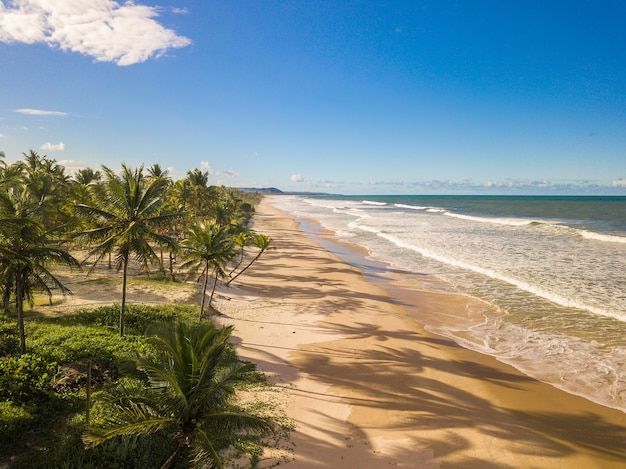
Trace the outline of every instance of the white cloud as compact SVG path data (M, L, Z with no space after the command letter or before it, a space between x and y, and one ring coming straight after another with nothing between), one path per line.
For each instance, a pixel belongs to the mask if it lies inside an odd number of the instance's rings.
M131 65L145 61L151 57L161 57L169 48L180 48L191 44L190 39L176 34L173 30L165 28L154 19L159 8L135 4L130 0L121 5L115 0L10 0L5 7L5 1L0 0L0 41L6 43L19 42L28 44L45 43L52 47L93 57L97 62L113 62L121 66Z
M64 151L65 147L65 143L61 142L57 144L53 144L49 142L44 143L40 148L41 150L54 151Z
M626 179L620 178L621 179L614 180L612 184L613 187L626 187Z
M16 109L15 108L14 112L28 115L49 116L57 116L64 117L68 116L68 113L59 111L49 111L36 109L24 108Z
M75 174L78 170L83 169L86 167L86 163L84 161L68 160L61 160L57 162L66 169L66 171L72 174Z
M5 135L0 133L0 139L1 139L5 137Z
M200 168L205 171L207 171L209 175L213 175L214 173L214 172L212 168L208 162L204 161L200 163Z
M299 174L293 174L290 179L291 179L292 182L303 182L303 179L301 175Z

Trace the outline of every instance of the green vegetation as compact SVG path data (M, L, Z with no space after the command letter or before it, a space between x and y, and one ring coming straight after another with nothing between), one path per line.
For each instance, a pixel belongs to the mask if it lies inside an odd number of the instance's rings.
M226 229L214 223L209 225L202 223L196 223L191 225L187 231L185 239L182 244L183 258L182 268L188 269L190 275L200 273L204 278L202 292L202 299L199 318L203 317L206 293L210 273L213 272L214 280L208 305L210 309L218 278L226 276L225 269L227 263L235 257L236 253L233 239L228 233Z
M178 322L174 328L161 328L148 341L154 348L149 355L141 355L131 363L135 368L145 375L146 381L119 380L98 395L97 402L102 413L102 425L90 425L83 438L89 448L113 439L129 439L147 436L165 434L176 442L176 448L161 467L165 469L171 467L186 452L191 452L190 459L223 468L219 451L248 434L266 434L273 430L269 421L242 411L233 402L236 382L246 380L246 373L254 369L253 364L242 362L228 352L228 341L232 328L218 329L210 323L191 327L183 322Z
M129 262L132 256L145 269L149 268L150 263L158 263L158 258L153 248L154 244L172 249L176 246L174 240L157 230L172 226L173 221L182 215L178 213L161 213L168 181L161 177L145 179L142 166L134 170L122 164L122 175L118 176L114 171L107 167L102 167L105 174L105 184L93 187L93 205L78 204L74 207L78 213L86 217L88 228L77 233L77 239L99 243L90 250L89 255L95 257L94 267L107 255L115 252L115 263L117 270L122 270L123 280L119 325L120 336L124 336L126 298Z
M261 195L208 185L208 173L193 169L185 178L175 182L158 166L131 168L123 164L120 174L109 168L79 170L72 179L56 161L31 151L11 165L0 159L0 290L3 300L3 312L0 316L0 466L9 464L13 468L56 468L241 467L241 456L249 461L246 467L255 467L264 449L277 445L292 427L275 406L264 404L270 387L251 363L242 362L229 342L231 331L202 320L209 277L214 277L208 307L219 279L229 278L228 284L249 268L270 245L272 240L247 228ZM98 277L87 281L95 291L122 285L121 303L73 311L58 317L47 317L36 310L43 293L52 304L53 295L71 293L55 267L58 263L74 269L77 275L87 275L98 269ZM127 285L154 283L172 292L190 287L175 281L176 272L202 283L200 305L134 305L127 302ZM108 265L111 275L101 275Z

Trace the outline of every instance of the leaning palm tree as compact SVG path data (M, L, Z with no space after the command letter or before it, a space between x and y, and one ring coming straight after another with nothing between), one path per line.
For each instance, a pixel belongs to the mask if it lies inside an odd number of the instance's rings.
M133 170L123 164L120 177L110 168L103 166L105 179L103 186L93 192L93 205L80 204L76 206L77 211L84 216L92 227L78 234L78 238L84 239L90 243L97 243L89 253L89 257L96 257L90 272L106 255L115 253L116 267L123 272L122 293L119 324L120 337L124 335L127 282L129 261L133 258L141 263L146 271L151 263L157 263L159 259L152 246L154 244L174 248L175 241L160 230L180 215L176 213L162 213L160 209L163 204L167 181L163 178L157 178L146 181L143 175L143 165Z
M193 275L199 272L204 276L200 314L201 319L203 315L207 288L211 271L214 278L207 308L210 308L219 276L223 277L226 275L224 270L228 262L234 257L236 253L232 239L226 229L215 224L194 223L188 228L185 238L181 244L183 255L183 262L180 269L189 269L189 275Z
M54 244L53 240L57 238L56 230L47 230L39 219L34 209L40 206L39 201L33 201L29 192L25 186L20 190L12 188L0 195L0 277L5 289L5 298L8 302L9 290L14 289L21 354L26 353L24 318L24 301L33 304L33 292L42 291L51 299L54 290L58 290L65 294L70 292L49 269L49 265L60 264L79 267L79 262L64 249Z
M101 426L88 428L83 437L85 444L90 447L118 437L132 442L136 437L161 433L171 436L177 441L176 449L160 468L165 469L170 467L188 450L196 467L223 467L220 452L244 434L268 433L272 429L271 422L238 410L234 405L234 383L242 378L245 373L253 369L254 365L240 361L227 352L232 327L218 329L210 322L193 327L181 322L174 328L163 329L150 340L156 351L150 358L141 356L133 361L135 368L144 373L148 381L148 387L119 385L99 395L96 400L111 411Z
M228 286L237 278L247 270L254 262L258 260L263 253L268 250L274 249L273 242L272 238L266 235L261 234L257 234L253 236L252 244L259 249L255 257L251 259L249 263L241 270L235 275L228 280L225 285Z
M245 255L245 248L251 240L250 233L247 231L242 231L233 236L233 241L237 249L239 249L239 258L238 260L229 273L229 277L233 277L232 276L235 270L237 270L242 263Z

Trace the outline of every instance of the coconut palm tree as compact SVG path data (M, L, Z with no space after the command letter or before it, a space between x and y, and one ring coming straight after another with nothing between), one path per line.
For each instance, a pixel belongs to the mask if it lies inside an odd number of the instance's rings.
M169 178L169 171L166 169L161 168L160 164L156 163L153 164L153 165L148 168L148 173L150 178Z
M78 170L74 177L75 182L82 185L87 186L96 183L100 182L102 178L102 174L99 170L95 170L91 167L87 167Z
M195 167L194 170L187 171L186 183L188 184L193 195L192 202L190 209L194 217L205 217L208 213L208 208L210 197L208 185L209 177L209 171L202 171Z
M68 222L70 218L69 214L64 212L68 206L62 202L67 200L70 186L70 178L65 173L65 168L54 159L50 159L45 155L41 156L33 150L23 154L24 160L16 163L23 173L23 178L28 188L30 200L38 204L37 210L38 216L44 225L48 229Z
M250 261L246 266L235 275L228 280L225 285L228 286L237 278L247 270L254 262L258 260L263 253L268 250L274 249L273 242L272 238L266 235L261 234L257 234L253 236L253 245L259 249L258 253Z
M229 277L231 277L235 270L239 268L243 261L245 254L245 248L249 243L251 239L249 232L245 231L242 231L233 236L233 242L238 249L240 254L239 259L229 273Z
M188 449L193 460L201 467L223 467L219 452L242 435L267 432L272 429L271 422L238 410L233 404L234 396L233 384L255 366L232 358L232 354L227 352L232 327L218 329L210 322L193 327L181 322L173 328L162 329L151 341L157 351L149 357L140 357L134 360L135 367L147 376L148 388L119 385L99 395L95 400L113 411L101 426L88 428L83 437L85 444L90 447L118 437L130 440L139 436L164 433L177 440L176 449L161 467L165 469L171 467Z
M164 178L157 178L146 181L143 175L143 166L132 169L123 164L120 176L109 168L103 165L105 180L101 188L93 193L93 205L78 204L76 208L80 214L84 215L92 227L80 233L78 237L86 240L90 243L97 243L89 253L89 257L96 257L92 269L109 253L114 253L117 269L123 272L122 294L119 325L120 336L124 336L125 314L128 268L131 258L137 259L146 271L151 263L158 262L159 258L153 249L152 244L167 246L173 249L175 245L174 240L159 229L166 226L180 215L176 213L162 213L160 209L163 204L167 182Z
M213 284L207 308L210 308L217 282L219 276L225 276L225 268L227 264L236 254L233 242L226 229L215 224L193 223L186 232L185 238L181 244L183 255L183 262L180 269L189 269L189 276L200 272L204 277L200 314L201 319L203 315L208 281L212 271L214 278Z
M23 301L33 304L33 292L42 290L51 299L53 290L57 289L64 294L70 292L48 268L52 264L60 264L79 267L79 262L64 249L54 245L53 240L57 238L55 230L47 230L35 212L40 205L40 200L34 200L27 187L23 185L21 189L12 188L0 194L0 277L5 289L5 301L8 301L10 291L14 289L21 354L26 353Z

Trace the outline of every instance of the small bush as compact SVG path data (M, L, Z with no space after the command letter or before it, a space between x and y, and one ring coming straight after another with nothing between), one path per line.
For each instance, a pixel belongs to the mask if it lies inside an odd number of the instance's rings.
M133 334L144 335L156 326L170 325L181 319L185 320L192 321L198 316L198 311L196 306L184 305L161 305L157 306L143 305L127 305L125 316L125 330L127 334ZM67 319L71 321L101 326L117 330L119 329L119 325L120 305L115 304L91 309L87 309L81 310Z
M0 357L11 355L15 354L19 352L19 340L17 326L14 322L0 322Z
M59 363L69 363L89 359L105 361L115 361L142 347L144 339L140 337L131 335L120 338L117 332L95 326L91 326L52 324L43 324L32 328L31 338L29 342L31 350L51 361L55 361Z
M10 401L0 402L0 441L6 441L14 437L17 432L28 426L33 422L34 418L31 414L26 406L17 405Z
M41 402L48 401L54 394L50 384L51 379L57 370L57 362L49 362L38 356L29 354L20 356L0 358L0 399L11 402L17 405L34 402Z

